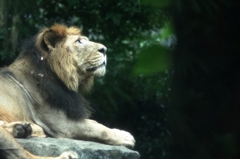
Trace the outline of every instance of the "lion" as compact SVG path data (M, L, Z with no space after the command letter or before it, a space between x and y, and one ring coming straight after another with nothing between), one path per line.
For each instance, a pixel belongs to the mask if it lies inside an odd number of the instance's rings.
M122 130L109 128L93 120L89 119L91 113L91 109L88 101L81 95L91 90L94 82L94 77L99 77L104 76L106 69L106 53L107 49L104 45L90 41L89 39L81 34L81 29L74 27L69 27L59 24L55 24L42 30L28 42L14 62L8 66L0 69L0 154L7 158L19 158L15 156L25 156L26 159L36 159L41 157L33 155L26 151L18 144L14 138L43 137L66 138L93 141L111 145L116 145L125 146L131 148L135 145L135 139L130 133ZM64 152L58 159L72 158L77 158L73 152ZM2 142L4 138L8 138L7 142ZM19 151L10 150L15 148Z

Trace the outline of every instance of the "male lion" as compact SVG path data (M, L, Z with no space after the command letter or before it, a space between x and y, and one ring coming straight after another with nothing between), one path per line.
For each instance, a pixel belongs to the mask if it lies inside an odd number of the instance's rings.
M106 56L106 47L100 44L89 41L86 37L82 36L79 28L73 27L67 27L56 23L52 27L44 29L38 34L31 41L23 50L15 61L8 67L0 69L0 149L0 154L6 158L22 158L31 159L42 158L33 155L22 149L13 137L20 138L26 138L30 136L38 136L42 137L49 136L58 138L58 137L96 141L107 144L116 145L121 145L129 147L134 147L135 141L130 133L116 129L111 129L92 120L88 119L90 113L88 103L81 93L91 90L95 76L102 76L105 74ZM70 158L77 158L74 153L68 152L59 157L59 159Z

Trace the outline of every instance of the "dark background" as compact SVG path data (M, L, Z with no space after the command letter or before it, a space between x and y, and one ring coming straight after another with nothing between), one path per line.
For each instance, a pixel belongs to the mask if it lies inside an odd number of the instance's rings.
M104 44L108 49L108 60L107 73L104 78L96 79L95 86L92 92L86 96L90 101L95 110L92 118L110 127L120 128L131 132L137 140L134 150L139 151L143 159L193 159L234 159L239 157L239 130L240 82L239 29L239 6L237 1L223 0L112 0L54 0L50 1L44 0L0 0L0 65L5 66L11 63L18 54L24 41L34 35L40 28L54 24L55 22L73 25L83 28L83 34L87 36L92 40Z

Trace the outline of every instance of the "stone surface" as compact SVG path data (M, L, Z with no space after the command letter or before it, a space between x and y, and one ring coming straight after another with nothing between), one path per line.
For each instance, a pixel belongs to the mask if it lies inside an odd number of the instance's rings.
M79 154L79 159L140 159L140 156L138 152L134 151L122 146L112 146L93 142L77 140L61 138L32 138L28 139L17 139L22 146L27 150L32 153L36 155L45 156L59 156L62 152L69 151L73 151Z

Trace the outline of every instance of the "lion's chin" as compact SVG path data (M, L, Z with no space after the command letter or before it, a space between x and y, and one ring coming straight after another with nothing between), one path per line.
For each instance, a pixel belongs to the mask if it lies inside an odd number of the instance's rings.
M91 68L87 69L88 72L92 72L95 76L104 76L106 71L106 65L104 61L102 64L96 67Z
M104 76L106 71L105 66L103 66L99 68L95 71L94 70L94 75L99 77Z

